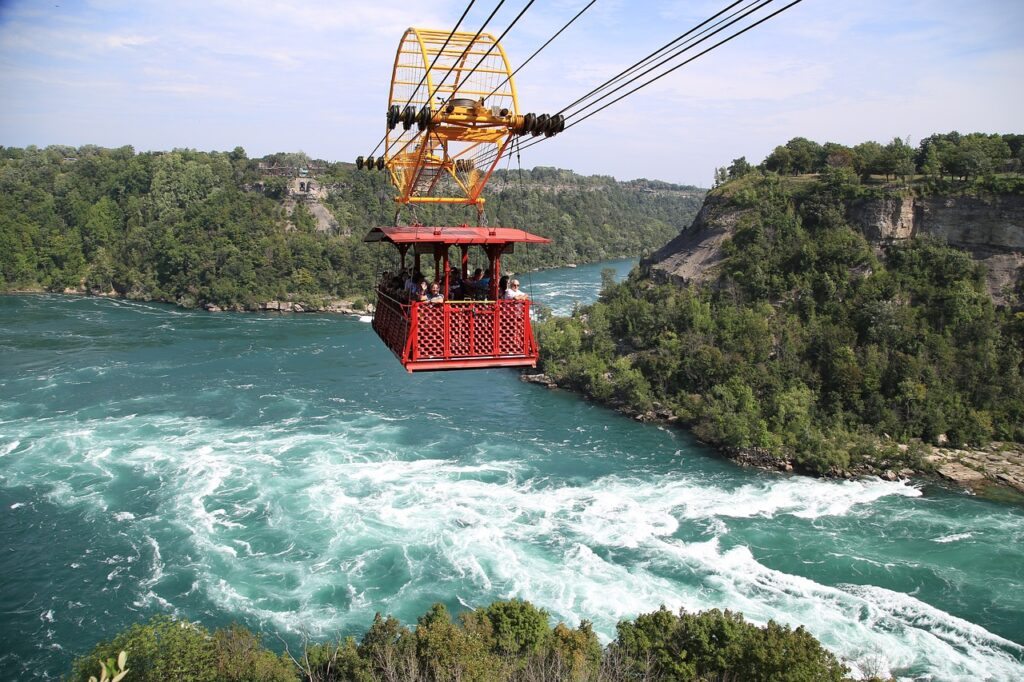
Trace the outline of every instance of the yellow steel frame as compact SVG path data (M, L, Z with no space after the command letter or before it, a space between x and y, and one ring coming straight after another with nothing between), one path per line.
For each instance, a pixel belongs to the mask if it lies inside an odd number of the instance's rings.
M455 106L452 111L433 111L431 124L426 131L419 131L415 125L407 131L400 125L386 131L387 152L385 162L392 182L398 190L397 203L475 204L481 211L484 201L481 193L508 146L514 125L521 120L511 66L504 50L490 34L459 32L449 35L449 31L409 28L402 38L395 58L389 97L389 106L421 105L441 97L446 103L454 95L480 97L480 103L473 106ZM493 63L487 64L488 68L475 68L472 75L484 74L508 81L493 96L509 104L507 116L496 115L484 105L484 98L491 94L490 90L461 89L460 84L468 83L465 72L485 56L496 57L502 68ZM461 169L466 178L460 178L457 161L480 153L480 145L493 146L495 154L487 160L486 168ZM458 196L433 196L442 173L453 179ZM439 63L432 70L446 72L452 66L452 74L444 83L435 85L430 66L436 57ZM429 186L424 189L420 181L428 167L434 170ZM422 75L424 85L417 89ZM440 49L447 40L443 53ZM457 148L449 149L453 142Z

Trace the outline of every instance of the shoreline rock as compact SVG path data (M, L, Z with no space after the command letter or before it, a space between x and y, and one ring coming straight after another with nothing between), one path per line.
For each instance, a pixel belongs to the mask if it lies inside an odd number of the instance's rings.
M983 492L986 487L997 486L1010 488L1024 495L1024 445L1011 443L994 442L983 448L966 450L941 447L935 447L926 459L935 466L937 474L943 478L975 492Z
M549 389L555 389L559 387L549 376L543 373L535 373L531 374L525 373L521 373L519 376L520 381L527 383L531 383L543 386Z

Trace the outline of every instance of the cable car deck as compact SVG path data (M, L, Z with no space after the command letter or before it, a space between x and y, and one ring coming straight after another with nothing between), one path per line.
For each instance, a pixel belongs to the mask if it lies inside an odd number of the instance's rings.
M495 367L536 366L538 351L530 322L530 304L529 300L421 302L404 303L379 290L372 327L409 372Z

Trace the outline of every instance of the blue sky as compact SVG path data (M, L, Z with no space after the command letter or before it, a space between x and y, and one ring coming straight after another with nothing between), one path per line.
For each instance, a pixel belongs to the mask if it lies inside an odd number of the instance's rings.
M219 151L242 145L251 156L298 149L318 158L349 161L370 151L382 135L392 62L401 35L408 26L452 28L467 1L393 2L207 0L203 2L160 2L111 0L35 2L0 0L0 144L12 146L63 144L133 145L139 150L184 147ZM755 162L793 136L845 143L910 137L913 143L934 131L1024 132L1024 2L986 0L808 0L565 133L523 153L523 166L552 165L624 178L646 177L709 186L714 168L742 155ZM598 0L592 9L516 77L521 107L527 111L556 111L618 71L725 6L727 2ZM587 2L583 0L538 0L502 43L514 67ZM488 29L497 36L526 0L508 0ZM464 24L475 31L497 0L480 0Z

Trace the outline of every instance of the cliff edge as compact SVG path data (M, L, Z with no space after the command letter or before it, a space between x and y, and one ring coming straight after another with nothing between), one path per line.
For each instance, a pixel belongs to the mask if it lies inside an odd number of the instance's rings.
M1022 307L1021 285L1024 274L1024 197L1017 195L991 196L947 196L866 198L853 200L846 205L846 220L878 248L921 236L927 236L964 250L986 267L987 289L999 306ZM742 208L725 195L711 192L692 225L641 263L656 281L700 284L715 279L718 265L724 258L720 247L734 232L739 222L751 209Z

